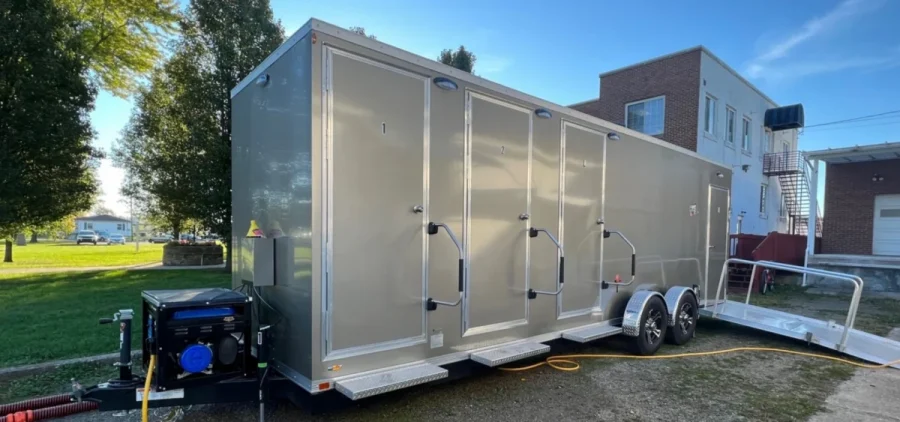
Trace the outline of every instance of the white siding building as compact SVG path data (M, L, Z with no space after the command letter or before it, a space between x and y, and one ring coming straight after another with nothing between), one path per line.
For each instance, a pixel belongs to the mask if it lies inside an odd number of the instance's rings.
M108 234L122 234L127 237L132 235L132 223L128 220L109 215L97 215L99 216L79 217L75 219L76 231L83 230L91 230Z

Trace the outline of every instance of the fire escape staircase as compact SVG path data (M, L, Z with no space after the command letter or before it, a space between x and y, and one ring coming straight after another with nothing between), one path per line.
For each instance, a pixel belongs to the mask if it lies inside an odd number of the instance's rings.
M806 235L808 231L808 223L810 200L810 177L811 170L809 165L802 153L798 151L788 151L779 153L769 153L764 155L763 172L765 176L778 178L783 197L784 216L788 219L791 234ZM816 237L822 237L822 220L821 213L817 205L816 225L815 229Z

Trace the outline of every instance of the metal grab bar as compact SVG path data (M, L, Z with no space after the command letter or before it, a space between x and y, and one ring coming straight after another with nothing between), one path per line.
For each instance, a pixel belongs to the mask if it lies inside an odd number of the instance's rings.
M631 284L635 281L636 269L636 249L632 242L629 241L620 231L610 230L603 230L603 237L606 238L610 237L611 234L616 234L629 245L632 251L631 260L631 279L627 282L613 282L607 284L618 286L626 286Z
M564 251L563 247L551 233L545 229L533 227L529 229L529 237L534 238L541 232L547 233L546 234L559 250L560 256L559 255L558 284L558 288L555 292L551 291L540 291L532 289L529 289L527 296L530 300L536 298L538 294L555 296L560 294L564 287Z
M864 283L860 277L853 275L818 269L804 267L768 261L753 261L734 258L730 258L725 260L716 293L715 301L713 307L713 318L718 315L719 294L723 291L723 300L727 300L727 289L722 289L727 274L728 264L733 263L752 265L751 276L745 304L749 304L750 295L753 289L753 285L758 266L804 274L816 275L832 279L848 281L854 283L854 289L840 342L836 350L844 352L850 331L854 325Z
M454 302L448 302L435 300L430 297L426 300L426 310L431 311L436 310L438 305L442 305L452 307L459 305L462 301L464 289L464 279L465 269L463 248L453 232L445 223L439 223L429 222L427 228L427 233L430 235L438 234L439 228L443 227L448 235L452 240L458 251L458 286L459 298Z

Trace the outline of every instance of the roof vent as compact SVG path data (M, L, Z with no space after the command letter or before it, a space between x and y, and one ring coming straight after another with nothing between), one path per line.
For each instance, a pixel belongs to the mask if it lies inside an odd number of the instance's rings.
M802 104L795 104L766 110L765 115L765 127L773 131L779 131L793 129L798 129L804 127L804 113Z

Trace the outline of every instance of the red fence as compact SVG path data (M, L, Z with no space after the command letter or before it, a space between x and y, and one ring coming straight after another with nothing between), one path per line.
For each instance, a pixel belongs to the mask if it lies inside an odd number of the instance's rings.
M731 243L729 253L730 257L757 261L764 260L803 266L807 243L807 235L794 235L775 232L771 232L766 236L747 234L730 235ZM819 249L820 239L816 239L816 249Z
M752 255L753 251L763 242L766 236L749 234L732 234L730 236L729 257L750 260L754 259Z

